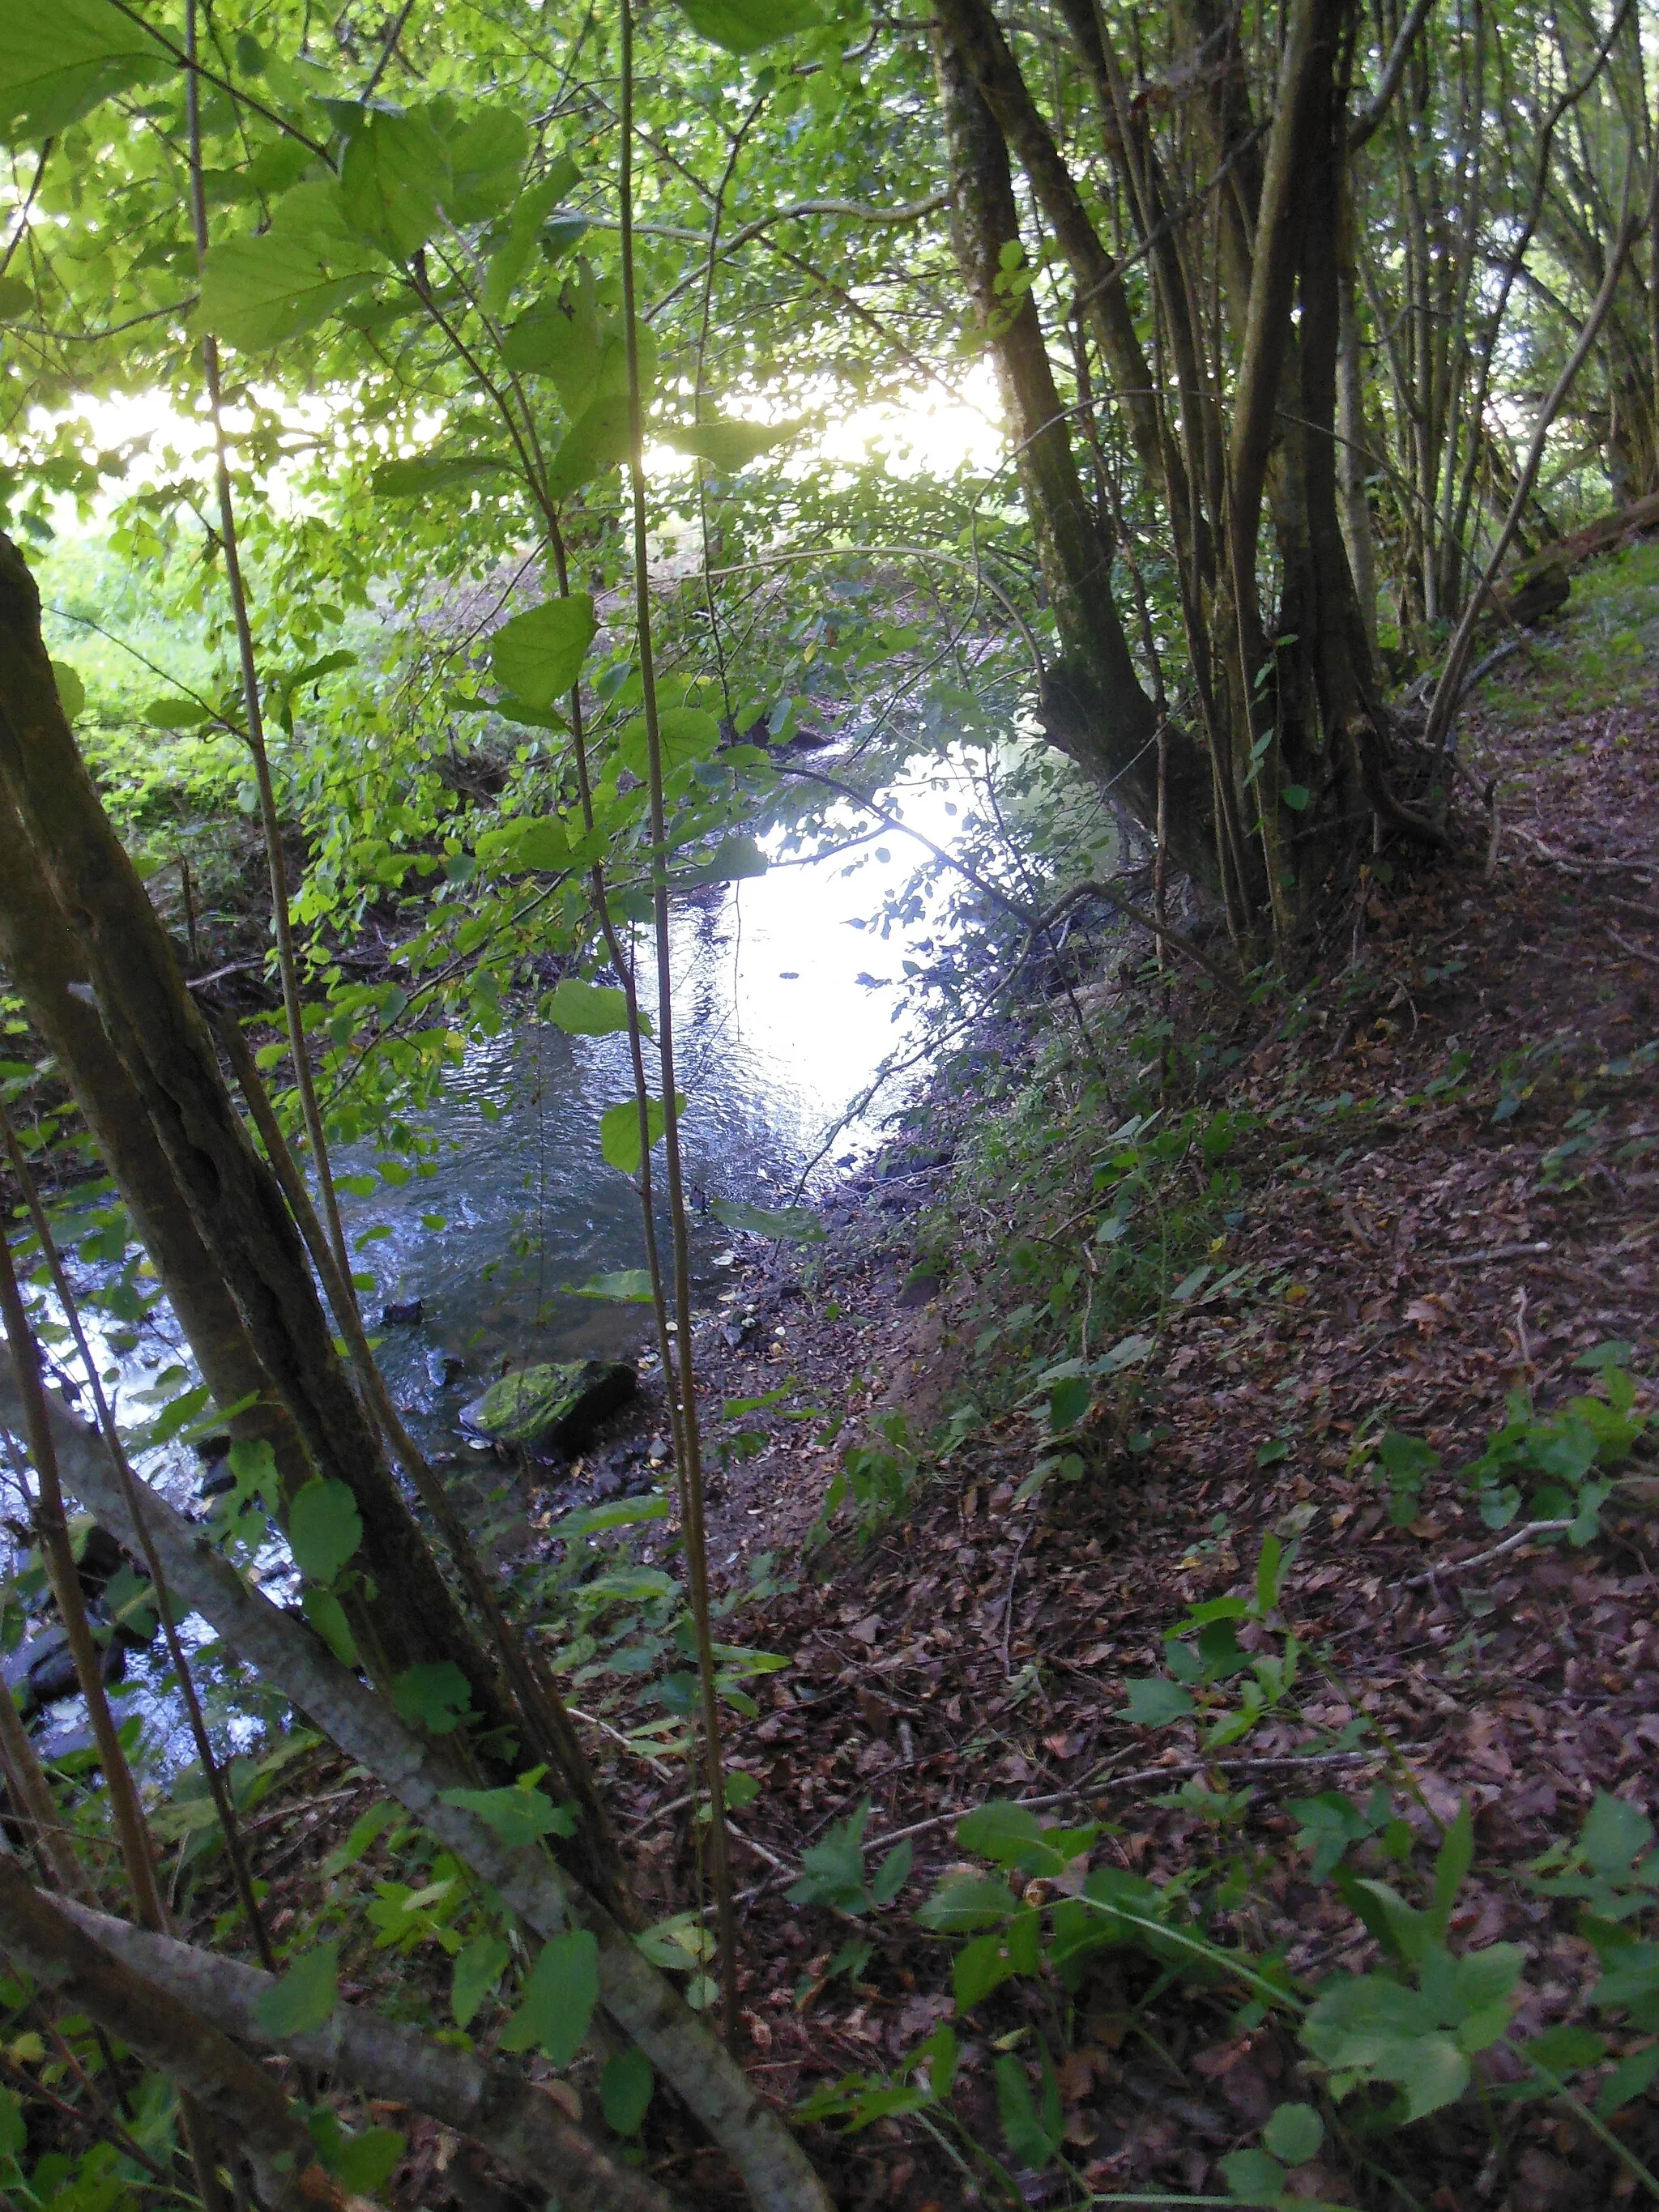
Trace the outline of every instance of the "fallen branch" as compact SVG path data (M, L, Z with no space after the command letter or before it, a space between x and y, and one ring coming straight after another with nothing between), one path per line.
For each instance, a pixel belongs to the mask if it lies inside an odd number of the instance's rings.
M1553 1249L1547 1239L1499 1247L1485 1248L1471 1253L1449 1255L1443 1263L1450 1267L1467 1267L1548 1253Z
M619 2164L576 2126L546 2094L506 2069L447 2048L417 2030L341 2002L322 2028L287 2037L273 2036L258 2020L258 2000L276 1982L259 1969L148 1931L83 1905L66 1903L62 1910L110 1953L228 2036L287 2055L323 2073L343 2076L373 2096L401 2101L468 2136L532 2185L538 2197L552 2194L568 2212L672 2212L672 2200L649 2178Z
M476 1815L444 1802L445 1795L471 1778L401 1722L391 1707L332 1656L309 1628L244 1583L197 1526L152 1492L144 1517L175 1596L204 1618L221 1638L351 1759L367 1767L425 1828L501 1896L505 1905L544 1942L583 1927L597 1940L600 2002L732 2160L759 2212L832 2212L823 2186L781 2118L758 2101L748 2080L706 2022L694 2014L666 1977L645 1959L625 1930L552 1857L536 1847L509 1848ZM118 1540L131 1547L137 1541L127 1506L97 1441L53 1398L47 1407L67 1486ZM0 1369L0 1425L16 1431L21 1416L10 1371Z
M118 2039L144 2052L240 2148L248 2160L263 2200L275 2212L306 2212L318 2204L343 2209L360 2205L319 2165L306 2127L276 2085L224 2034L177 1997L142 1978L33 1887L17 1859L0 1855L0 1948L64 2010L83 2013Z
M1485 1552L1431 1569L1423 1574L1407 1579L1400 1587L1412 1589L1432 1586L1448 1577L1467 1573L1514 1552L1540 1535L1566 1531L1575 1524L1568 1519L1554 1519L1529 1522Z

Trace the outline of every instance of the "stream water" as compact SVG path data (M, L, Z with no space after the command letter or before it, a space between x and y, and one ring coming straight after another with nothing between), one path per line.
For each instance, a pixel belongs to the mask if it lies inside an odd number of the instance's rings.
M459 1449L459 1407L504 1367L592 1354L627 1356L647 1340L648 1309L577 1295L583 1282L644 1262L640 1206L631 1180L602 1161L599 1119L632 1091L626 1037L575 1038L537 1020L510 1020L497 1038L475 1046L427 1122L435 1143L429 1172L342 1202L359 1270L375 1278L362 1304L372 1323L386 1304L420 1304L418 1321L378 1328L382 1370L426 1448L438 1459ZM728 1263L732 1235L708 1211L717 1199L785 1206L805 1172L807 1196L872 1151L916 1075L860 1103L884 1057L917 1046L915 1017L896 988L906 959L922 963L940 948L942 888L934 884L892 922L882 912L926 855L915 840L884 830L878 837L805 861L788 854L783 830L763 840L774 863L766 873L696 896L672 917L675 1018L687 1186L695 1214L694 1278L707 1294ZM920 761L884 794L906 821L945 849L977 801L979 759L963 751ZM152 1755L171 1766L192 1758L157 1646L130 1656L125 1710L143 1713ZM145 1326L137 1351L109 1353L121 1419L137 1424L150 1414L139 1395L184 1354L164 1307ZM194 1453L174 1444L140 1462L143 1473L178 1504L191 1504L202 1470ZM72 1698L45 1708L44 1725L60 1745L80 1737L83 1708ZM838 844L868 828L847 808L828 827ZM339 1155L342 1172L373 1170L374 1148Z
M432 1173L344 1203L347 1232L379 1288L364 1297L366 1313L420 1301L420 1322L382 1330L380 1358L395 1394L424 1422L453 1431L454 1410L504 1364L629 1352L647 1339L647 1310L576 1294L593 1277L644 1264L642 1224L632 1181L602 1161L599 1123L605 1109L633 1095L626 1036L576 1037L531 1020L473 1049L429 1124L439 1146ZM905 959L924 960L939 944L937 888L912 918L882 931L878 915L886 893L902 889L924 853L912 839L883 831L880 841L803 862L782 853L783 832L766 839L774 863L766 873L700 894L678 908L672 925L678 1088L689 1100L681 1127L697 1279L709 1288L732 1237L709 1212L716 1200L786 1206L808 1169L807 1195L869 1152L908 1087L901 1077L861 1111L857 1103L885 1055L916 1043L912 1017L895 990ZM933 760L890 796L917 829L945 848L974 798L970 763ZM342 1166L373 1166L369 1152ZM838 828L854 835L850 809Z

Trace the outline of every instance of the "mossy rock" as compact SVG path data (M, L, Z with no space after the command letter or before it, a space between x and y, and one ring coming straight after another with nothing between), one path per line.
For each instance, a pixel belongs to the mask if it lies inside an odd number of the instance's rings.
M584 1443L596 1425L634 1395L637 1380L635 1369L624 1363L590 1359L537 1365L500 1378L478 1398L462 1408L459 1420L467 1431L501 1445L532 1449L550 1446L573 1450Z

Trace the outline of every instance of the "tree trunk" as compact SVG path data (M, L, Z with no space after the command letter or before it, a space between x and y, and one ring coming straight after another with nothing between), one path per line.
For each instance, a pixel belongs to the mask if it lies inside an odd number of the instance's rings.
M258 1401L226 1423L233 1436L270 1443L285 1491L297 1488L312 1472L295 1429L258 1358L238 1309L201 1240L170 1164L95 1012L71 988L85 983L88 966L78 954L72 928L9 799L0 797L0 958L28 1008L31 1021L52 1050L107 1169L119 1187L139 1239L150 1256L213 1397L222 1407Z
M487 1729L512 1729L514 1711L468 1627L395 1480L338 1357L298 1236L275 1177L257 1152L222 1082L211 1036L185 986L169 941L100 802L64 715L40 635L39 592L15 546L0 537L0 799L11 806L72 936L59 965L84 965L107 1044L129 1085L114 1112L141 1111L165 1157L204 1251L234 1299L255 1356L291 1416L313 1467L352 1490L365 1531L360 1559L374 1590L349 1608L364 1629L364 1655L373 1671L394 1675L421 1662L453 1661L467 1680L473 1707Z
M1044 678L1042 714L1051 740L1115 792L1138 820L1152 829L1158 820L1158 712L1136 674L1111 585L1112 553L1079 477L1066 415L1056 390L1036 304L1017 280L1024 275L1006 144L942 21L934 27L933 53L951 181L952 231L957 257L975 316L988 337L1039 559L1062 651ZM1217 878L1207 765L1188 736L1170 731L1168 766L1170 842L1181 865L1206 884Z

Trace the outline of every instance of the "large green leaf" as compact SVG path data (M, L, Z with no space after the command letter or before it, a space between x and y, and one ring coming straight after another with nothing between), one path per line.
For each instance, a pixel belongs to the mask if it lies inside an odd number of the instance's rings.
M607 2124L621 2136L631 2136L640 2130L654 2088L652 2064L644 2051L635 2046L615 2053L606 2063L599 2084L600 2106Z
M563 822L557 817L525 817L482 834L473 848L480 863L509 872L553 872L569 868L572 851Z
M600 1118L601 1152L607 1164L626 1174L637 1174L641 1163L638 1103L631 1098L609 1109ZM648 1102L647 1120L652 1147L661 1139L666 1123L662 1099L653 1098ZM677 1099L677 1109L683 1114L687 1102L683 1095Z
M283 199L269 232L229 239L213 247L208 257L192 325L244 350L269 348L321 322L372 280L384 264L370 246L347 227L340 204L339 187L325 182L300 185Z
M627 995L619 988L598 986L573 978L565 978L541 1001L540 1011L544 1018L569 1035L601 1036L625 1030L628 1025Z
M512 2053L538 2047L556 2068L569 2064L581 2047L598 1999L598 1948L595 1937L589 1930L579 1929L545 1943L535 1963L520 2005L501 2034L500 2047Z
M296 1564L308 1580L325 1586L331 1584L360 1546L364 1530L352 1492L344 1483L334 1479L314 1478L302 1486L294 1498L289 1515L288 1535Z
M564 599L550 599L505 623L490 638L491 673L507 690L532 707L545 708L574 685L598 626L592 598L584 592Z
M164 78L176 65L143 27L105 0L16 0L7 9L0 45L0 143L16 147L58 134L105 99L136 83Z
M370 493L382 498L423 498L460 488L469 489L490 477L498 476L515 465L511 456L504 454L447 455L434 453L396 459L379 465L370 475Z
M485 1997L493 1991L511 1958L507 1945L499 1937L487 1933L469 1942L454 1958L452 1981L452 2008L457 2026L467 2029Z
M531 146L530 131L521 117L512 108L489 106L477 110L448 130L445 140L451 179L442 203L455 224L466 225L495 216L514 197Z
M471 1691L465 1677L453 1660L419 1662L392 1680L392 1690L394 1708L404 1721L423 1727L435 1735L452 1732L471 1709Z
M629 412L626 392L603 392L583 409L556 449L546 471L546 489L550 499L560 501L625 459L630 447Z
M398 114L367 107L348 141L342 166L340 207L349 228L397 260L407 261L432 235L438 226L438 208L449 189L450 170L445 147L430 121L419 112Z
M542 180L517 198L504 236L490 258L482 295L483 307L492 317L501 314L534 252L541 226L580 173L574 161L564 155Z
M735 473L748 466L759 455L792 435L799 426L793 422L775 427L738 421L717 421L666 430L660 434L669 446L700 459L722 474Z
M659 733L664 770L670 771L691 762L707 758L718 748L720 734L719 720L706 709L682 707L663 708L659 714ZM648 727L642 717L635 717L621 728L615 741L618 763L641 779L648 773Z
M277 1982L261 1994L253 2005L256 2020L265 2033L278 2039L312 2032L324 2026L334 2009L337 1990L338 1943L327 1942L306 1949Z
M822 23L823 15L811 0L678 0L683 12L698 34L736 54L745 55Z
M551 1833L567 1837L574 1832L575 1819L569 1808L556 1806L539 1790L520 1784L491 1790L459 1789L441 1792L444 1803L474 1814L511 1848L520 1848Z

